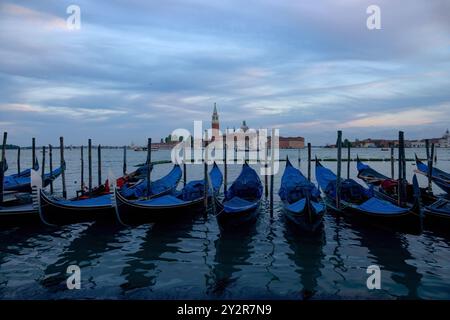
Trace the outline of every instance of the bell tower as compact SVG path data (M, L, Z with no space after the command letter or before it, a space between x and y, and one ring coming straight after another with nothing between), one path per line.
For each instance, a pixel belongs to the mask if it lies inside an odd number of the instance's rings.
M214 108L212 116L212 129L215 130L219 130L219 119L217 110L216 103L214 103Z
M214 140L217 135L218 137L220 128L219 123L219 118L217 110L216 103L214 103L214 108L212 116L212 126L211 124L212 132L212 140Z

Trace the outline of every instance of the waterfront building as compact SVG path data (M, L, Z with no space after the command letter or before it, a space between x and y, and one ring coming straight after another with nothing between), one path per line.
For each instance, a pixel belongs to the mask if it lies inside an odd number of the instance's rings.
M250 149L254 150L258 149L258 138L259 130L251 130L247 124L246 120L243 120L241 125L238 131L234 129L226 135L235 136L230 140L245 141L245 146L238 146L237 149ZM304 148L305 144L305 138L300 136L294 137L283 137L279 136L279 149L297 149ZM220 129L219 118L216 104L214 104L211 127L213 134L212 140L216 137ZM268 138L268 143L270 143L270 135Z
M441 147L450 148L450 134L448 128L444 134L441 139L439 139L438 143L439 147Z

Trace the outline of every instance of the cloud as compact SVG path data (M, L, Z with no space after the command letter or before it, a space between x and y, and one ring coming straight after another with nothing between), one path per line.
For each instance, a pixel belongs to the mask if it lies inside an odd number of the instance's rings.
M346 122L341 125L342 128L356 128L379 127L389 127L398 128L408 126L415 126L426 125L434 122L441 113L439 112L433 112L421 110L409 110L403 112L392 114L386 114L376 115Z
M51 117L59 117L75 119L85 121L101 121L108 120L110 117L115 116L127 114L127 112L123 110L97 109L93 108L89 109L85 108L74 108L50 106L45 106L22 104L0 104L0 110L3 111L23 113L31 114L33 113L44 114Z
M34 25L34 27L42 27L48 30L67 30L66 21L60 17L55 16L47 13L36 10L31 9L27 7L14 4L10 3L4 3L0 5L0 10L4 13L1 15L10 17L13 19L17 19L21 20L25 24L30 25ZM5 21L1 24L4 26L9 21Z
M139 140L145 132L153 134L155 139L165 136L175 128L183 127L190 128L193 120L210 121L213 103L217 101L222 128L237 126L245 119L253 127L278 126L283 135L304 135L315 143L334 142L337 128L344 128L350 134L370 136L396 130L402 124L413 134L420 135L425 130L439 133L448 126L438 118L447 115L446 106L450 101L450 78L448 1L433 1L417 0L406 5L394 1L378 0L382 16L382 30L370 31L366 28L366 8L373 2L362 0L308 2L291 0L283 1L258 0L240 1L173 0L161 2L151 1L76 1L81 8L82 29L77 32L69 32L65 25L67 1L35 2L19 0L2 3L0 9L0 103L2 121L29 128L46 138L71 132L73 127L82 128L85 135L104 137L104 143L123 144ZM120 136L104 135L119 127L123 129ZM84 138L74 134L73 140ZM51 120L54 126L45 126Z

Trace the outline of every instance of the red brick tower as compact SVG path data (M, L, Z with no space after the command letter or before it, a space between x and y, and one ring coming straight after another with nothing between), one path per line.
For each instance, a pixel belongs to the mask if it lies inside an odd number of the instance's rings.
M218 137L219 133L219 117L217 111L216 103L214 103L214 108L212 116L212 139L210 140L215 140L215 137Z

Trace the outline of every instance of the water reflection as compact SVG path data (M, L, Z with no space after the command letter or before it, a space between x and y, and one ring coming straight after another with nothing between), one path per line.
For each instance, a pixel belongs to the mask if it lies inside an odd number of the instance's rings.
M327 222L332 224L333 230L332 235L332 239L335 244L330 261L333 265L333 269L336 274L342 279L339 280L347 281L345 276L348 271L346 266L346 262L344 259L345 255L340 251L343 251L342 242L343 234L345 235L349 227L345 222L342 217L338 216L326 216L325 218ZM340 290L339 286L333 294L335 295L339 295L341 288ZM335 280L334 283L335 285L339 282Z
M285 224L284 235L289 244L292 253L287 253L288 258L294 262L297 267L295 271L300 277L300 281L303 287L300 293L303 299L308 299L313 297L317 292L318 278L322 275L321 270L323 267L323 260L325 256L323 252L323 248L326 242L325 234L323 227L311 234L306 234L302 233L284 218Z
M39 280L40 284L51 292L67 290L66 281L68 275L66 272L68 265L77 265L82 269L89 266L93 266L94 264L105 252L115 248L114 244L117 239L117 234L122 228L116 225L109 226L102 223L94 222L86 227L63 251L58 257L56 262L47 266L44 271L44 276ZM91 279L90 283L95 286L95 282ZM81 223L79 226L85 225Z
M122 275L126 281L120 285L124 295L128 294L131 291L142 288L146 288L151 291L157 280L158 274L162 271L158 266L158 261L178 261L174 259L163 258L164 253L172 253L176 255L182 248L178 245L183 239L188 238L193 226L195 218L187 218L174 224L155 224L144 226L147 230L142 237L140 246L138 250L126 255L127 262L122 271Z
M223 297L229 294L228 290L231 289L239 278L238 274L244 265L250 265L249 260L253 251L253 239L256 234L256 225L254 224L243 229L222 231L215 241L215 247L216 251L214 261L214 265L211 278L206 292L213 297Z
M419 297L418 292L422 277L417 268L409 263L413 258L409 250L409 245L405 235L387 230L382 230L358 225L354 232L360 237L361 245L367 248L370 254L374 264L378 265L381 269L383 278L383 271L389 271L392 273L391 278L395 283L406 289L406 295L401 295L397 293L391 292L391 295L408 299L416 299Z

